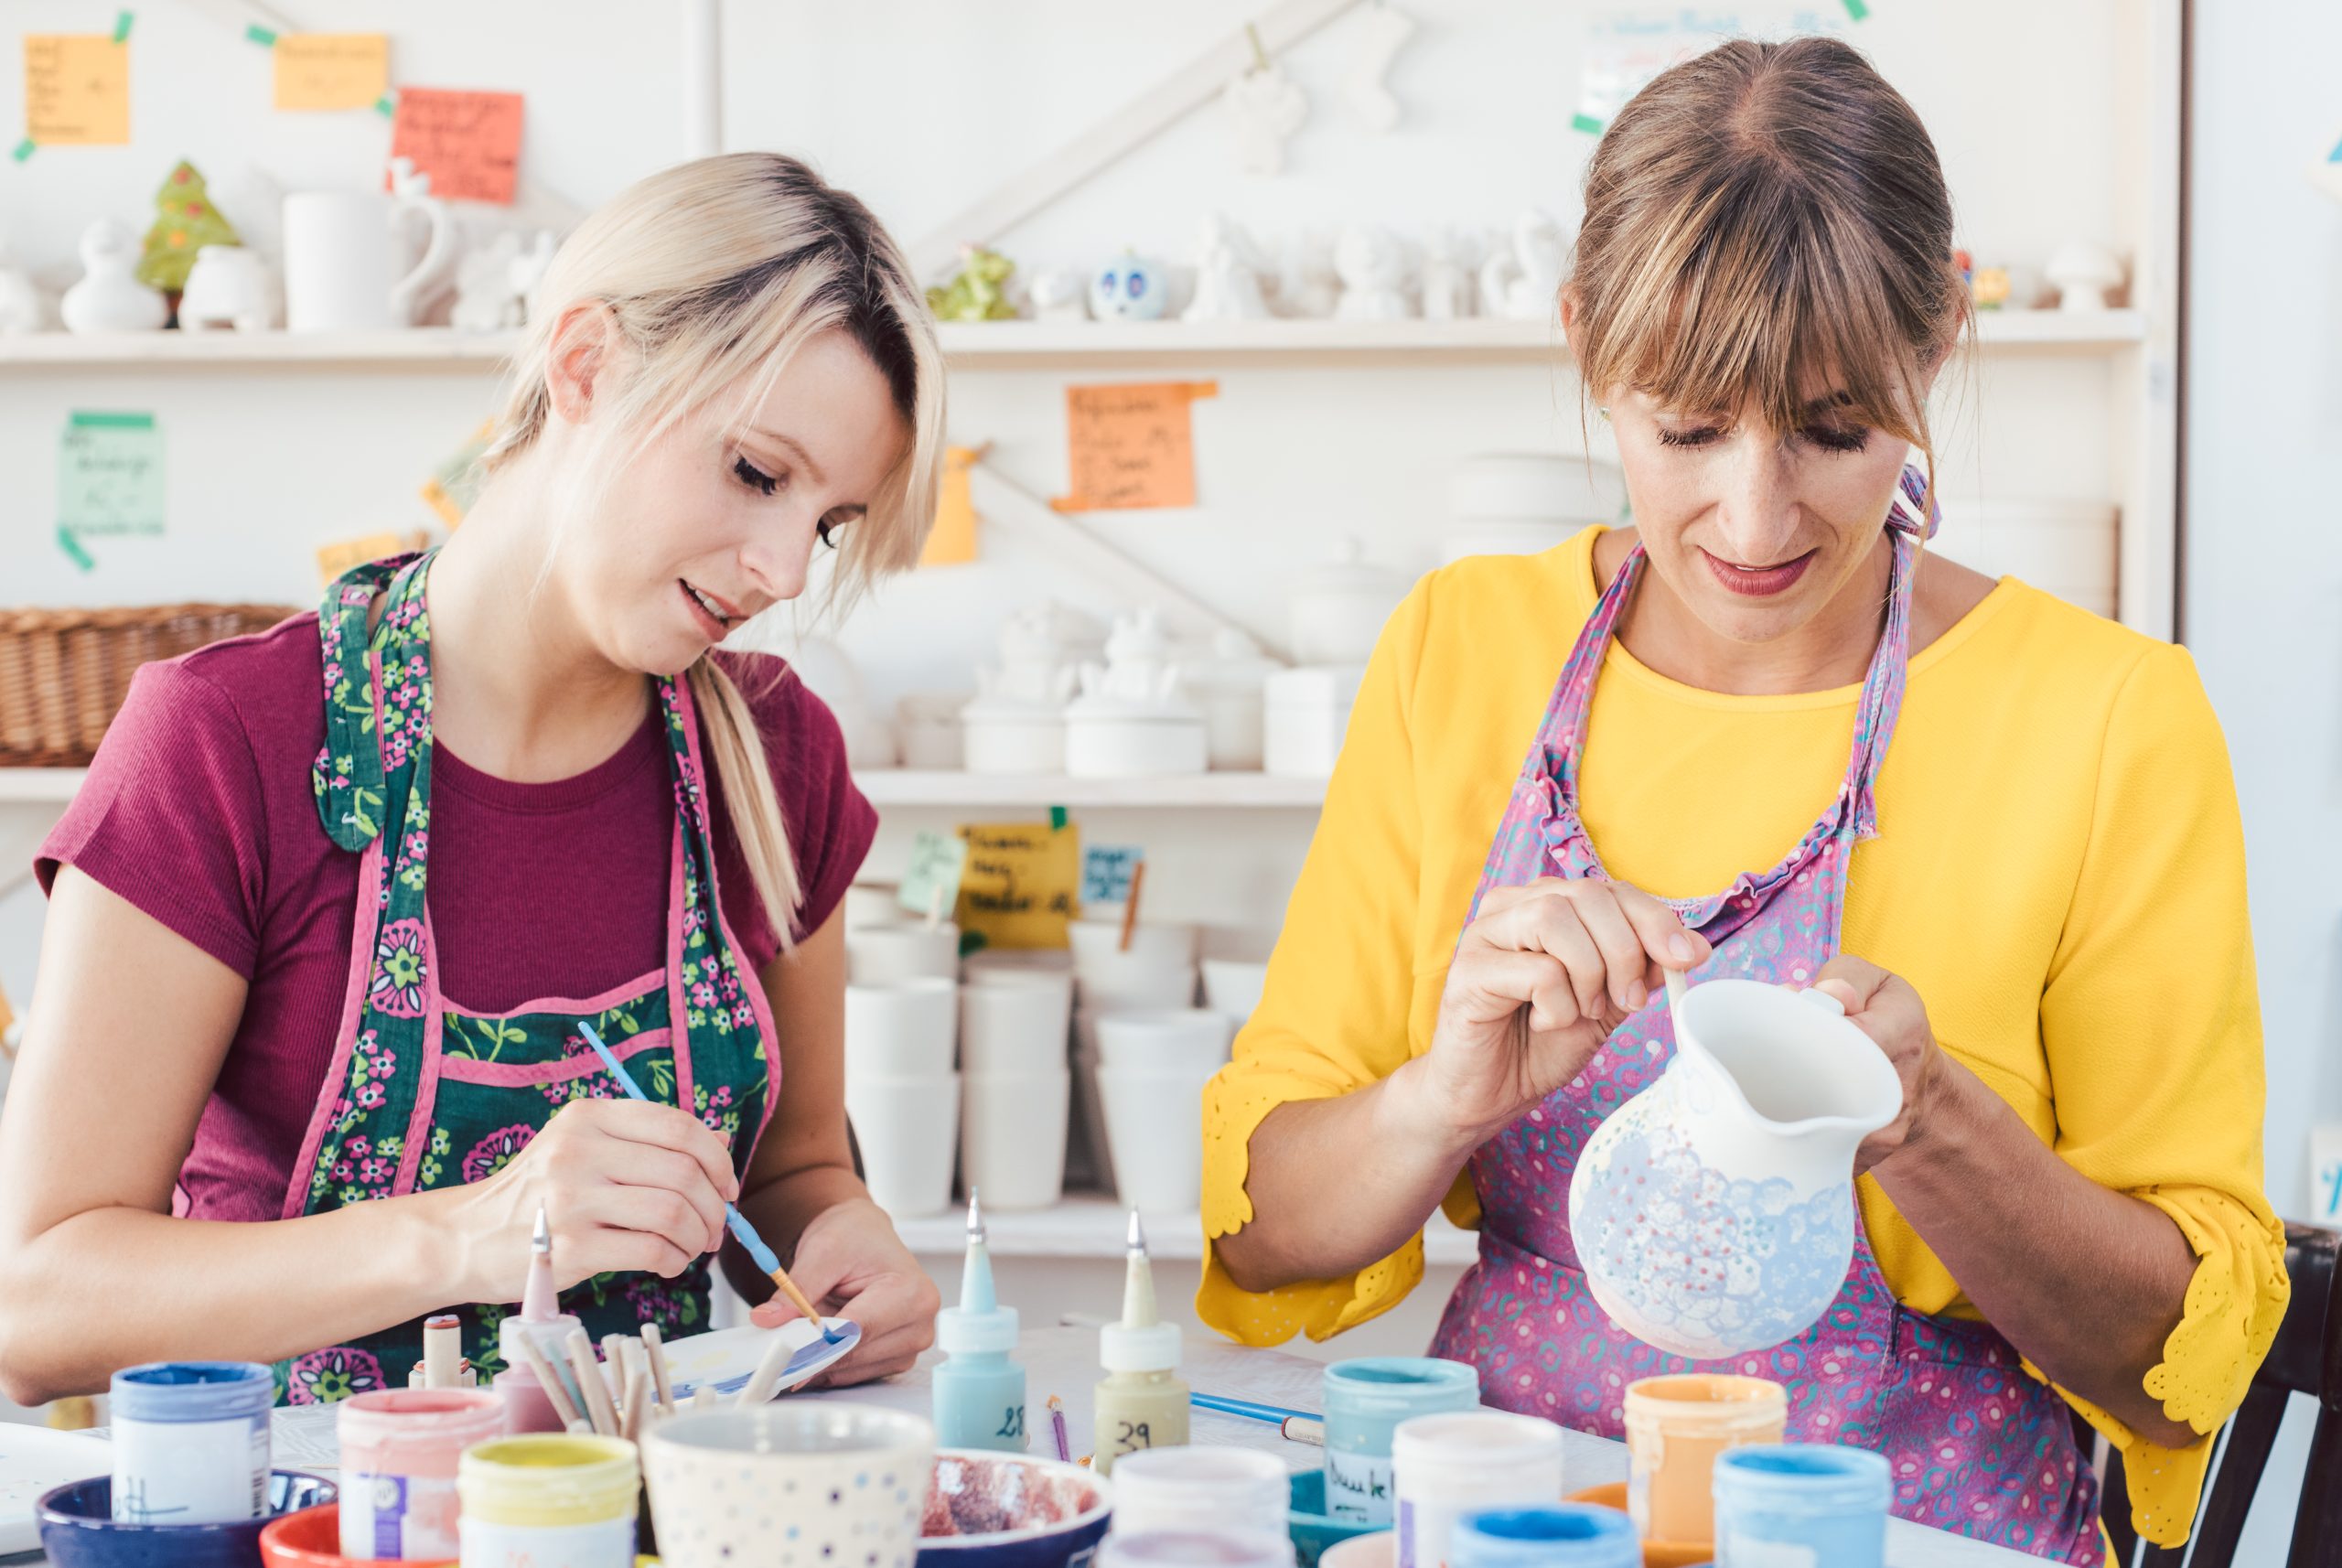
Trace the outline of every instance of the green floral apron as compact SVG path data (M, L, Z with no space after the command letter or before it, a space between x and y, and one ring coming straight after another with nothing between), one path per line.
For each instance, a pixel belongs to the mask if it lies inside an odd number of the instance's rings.
M339 847L362 854L349 974L336 1053L283 1206L285 1218L484 1179L508 1163L570 1101L620 1094L576 1029L588 1018L650 1096L690 1110L727 1142L736 1170L744 1172L769 1115L778 1073L768 1003L721 916L696 721L686 682L658 680L676 807L663 968L594 998L543 998L500 1017L466 1011L441 995L426 888L432 751L430 632L424 589L430 554L356 567L332 585L319 612L328 739L312 769L322 827ZM650 1273L601 1273L562 1294L562 1309L580 1316L594 1338L655 1322L671 1336L705 1328L710 1261L704 1257L671 1282ZM280 1363L279 1401L323 1403L381 1387L402 1387L421 1349L421 1318ZM500 1304L450 1304L463 1322L464 1351L485 1377L501 1369L497 1325L510 1309ZM382 616L370 637L369 614L378 593L386 593Z

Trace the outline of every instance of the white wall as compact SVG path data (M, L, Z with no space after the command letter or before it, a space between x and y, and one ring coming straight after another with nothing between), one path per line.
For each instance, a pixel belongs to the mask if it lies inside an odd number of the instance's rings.
M2342 205L2315 192L2303 172L2342 137L2342 98L2334 93L2331 62L2342 55L2342 9L2319 0L2264 6L2197 5L2193 68L2192 235L2188 301L2185 632L2227 730L2244 812L2270 1083L2266 1149L2270 1196L2283 1214L2308 1213L2307 1131L2342 1118L2342 510L2329 481L2342 443ZM2310 1406L2297 1398L2240 1563L2278 1562L2306 1447Z

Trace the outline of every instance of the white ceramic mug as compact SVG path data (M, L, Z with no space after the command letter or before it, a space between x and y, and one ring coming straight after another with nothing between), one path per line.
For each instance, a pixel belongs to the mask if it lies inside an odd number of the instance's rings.
M968 1074L987 1076L1025 1075L1062 1070L1066 1067L1073 986L1072 976L1060 971L972 969L960 996L962 1056Z
M1206 1001L1209 1009L1236 1020L1240 1026L1257 1010L1263 993L1268 967L1266 963L1221 959L1205 959L1202 967Z
M960 931L955 923L946 920L930 929L922 922L849 927L846 937L849 983L858 984L884 984L924 978L955 980L959 972Z
M956 1074L935 1077L892 1077L848 1073L844 1092L845 1104L864 1160L865 1183L874 1200L891 1216L899 1219L941 1214L950 1208L959 1128L960 1079Z
M1107 954L1082 963L1077 971L1077 1013L1118 1010L1183 1008L1192 1005L1197 993L1198 972L1194 964L1169 965L1144 955Z
M1108 1011L1099 1014L1096 1027L1099 1058L1104 1067L1155 1071L1175 1070L1209 1074L1229 1059L1232 1031L1230 1019L1216 1011L1191 1009Z
M1095 963L1128 960L1166 966L1187 966L1196 962L1199 935L1198 928L1189 924L1141 923L1133 928L1130 949L1125 952L1122 948L1123 918L1118 915L1111 918L1080 919L1069 924L1069 939L1079 972Z
M643 1439L643 1465L662 1562L673 1568L735 1568L739 1563L791 1562L910 1568L919 1550L922 1515L933 1472L935 1442L932 1424L917 1415L863 1405L793 1401L772 1404L678 1415L654 1427Z
M444 206L431 198L375 192L328 191L297 193L285 197L284 208L285 269L288 329L295 331L374 330L409 327L421 295L442 278L455 258L456 234ZM429 227L421 259L409 268L404 237L416 215Z
M844 1057L848 1079L859 1076L935 1078L953 1071L958 1016L957 985L948 979L920 978L879 984L849 983L844 990Z
M1071 1071L1060 1067L1047 1072L989 1076L971 1074L962 1080L962 1167L966 1187L981 1194L985 1208L1004 1211L1048 1208L1062 1197L1069 1115Z
M1122 1205L1153 1213L1187 1214L1199 1208L1202 1142L1200 1097L1211 1070L1120 1069L1101 1065L1095 1074L1112 1148L1114 1181Z

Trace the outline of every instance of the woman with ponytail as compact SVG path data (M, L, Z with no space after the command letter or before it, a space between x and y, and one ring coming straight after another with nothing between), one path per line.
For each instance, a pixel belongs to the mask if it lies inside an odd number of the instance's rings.
M854 1175L843 1105L843 897L876 829L831 714L776 660L718 650L739 622L805 591L814 553L836 553L826 593L848 597L916 560L933 508L943 404L940 357L907 263L865 206L785 156L746 153L686 164L639 182L570 236L542 286L473 511L438 552L359 568L332 586L320 613L142 671L81 790L38 861L51 898L35 1004L0 1135L0 1387L25 1402L97 1389L126 1363L200 1357L274 1362L282 1398L306 1403L404 1383L426 1314L457 1311L473 1363L498 1369L496 1324L522 1289L537 1212L548 1214L564 1305L598 1336L655 1321L671 1337L706 1327L713 1254L755 1300L771 1290L726 1237L724 1205L736 1200L816 1303L860 1323L862 1342L832 1377L852 1382L903 1369L928 1343L937 1294ZM583 1040L590 1023L658 1104L628 1101Z

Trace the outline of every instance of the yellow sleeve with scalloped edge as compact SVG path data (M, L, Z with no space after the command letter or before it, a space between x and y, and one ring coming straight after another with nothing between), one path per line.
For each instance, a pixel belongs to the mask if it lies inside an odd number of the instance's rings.
M2264 1070L2240 811L2223 736L2186 651L2158 646L2143 658L2109 714L2090 842L2067 927L2042 996L2040 1026L2055 1092L2058 1154L2097 1183L2135 1196L2172 1217L2197 1259L2181 1317L2143 1384L2169 1417L2207 1434L2184 1449L2161 1448L2068 1391L2065 1398L2123 1452L2135 1529L2156 1544L2178 1544L2188 1534L2218 1428L2238 1406L2270 1345L2288 1301L2283 1229L2261 1191Z
M1421 831L1410 729L1413 687L1427 620L1429 585L1420 585L1387 624L1361 681L1318 826L1290 902L1259 1006L1235 1041L1231 1060L1204 1091L1202 1212L1207 1253L1196 1309L1205 1324L1253 1346L1282 1343L1300 1330L1319 1341L1394 1306L1423 1275L1421 1234L1396 1253L1349 1276L1251 1294L1237 1287L1219 1265L1213 1244L1253 1218L1245 1187L1251 1139L1269 1112L1289 1101L1338 1096L1385 1078L1408 1060Z

